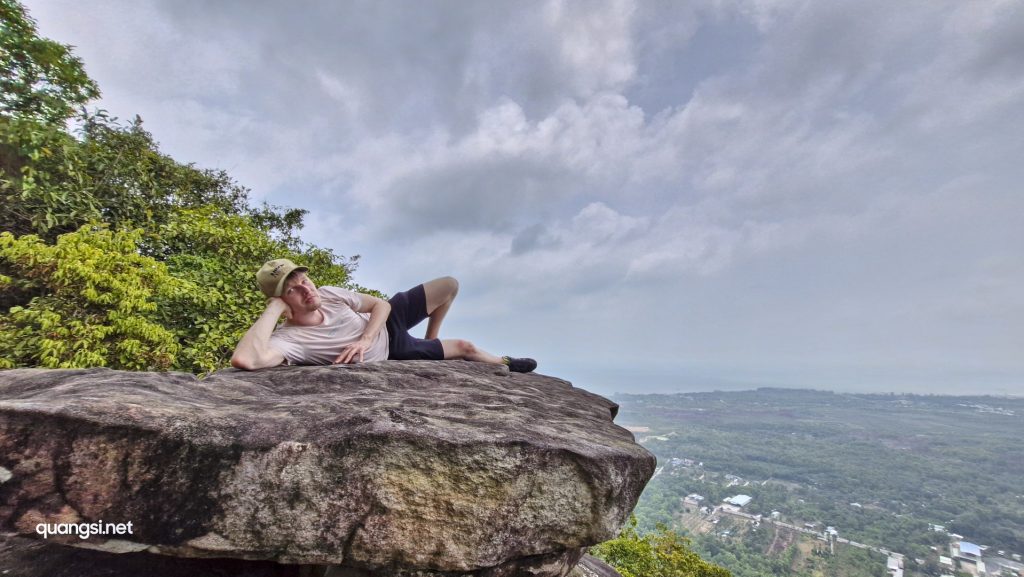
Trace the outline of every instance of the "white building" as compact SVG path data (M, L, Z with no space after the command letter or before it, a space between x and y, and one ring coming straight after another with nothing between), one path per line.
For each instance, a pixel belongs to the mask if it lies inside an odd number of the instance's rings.
M740 494L735 496L724 499L723 502L731 504L741 508L747 505L752 501L752 497L742 494Z
M898 572L902 573L903 567L902 559L897 557L891 556L887 558L887 571L894 575L897 571Z
M982 575L986 572L984 563L982 559L982 550L978 545L962 540L958 542L950 545L952 557L959 562L959 569L973 575Z
M704 499L704 497L698 494L693 493L686 496L683 500L685 504L696 506L699 506Z

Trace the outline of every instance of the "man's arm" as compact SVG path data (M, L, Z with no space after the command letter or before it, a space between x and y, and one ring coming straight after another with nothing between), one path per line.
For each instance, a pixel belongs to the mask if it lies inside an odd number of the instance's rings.
M284 360L283 354L269 346L269 340L280 317L284 314L290 313L290 308L282 299L275 297L269 300L266 308L259 318L240 340L231 359L231 365L236 368L246 370L252 370L280 365Z
M370 349L379 332L383 327L391 311L391 305L386 301L368 294L356 293L360 299L360 305L356 312L369 313L370 317L364 332L358 341L345 347L334 362L341 363L362 362L364 352Z

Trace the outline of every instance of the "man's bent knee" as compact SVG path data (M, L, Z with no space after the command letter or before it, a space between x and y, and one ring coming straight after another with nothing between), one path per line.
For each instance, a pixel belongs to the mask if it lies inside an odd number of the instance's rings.
M463 357L467 357L475 354L477 350L475 346L472 342L459 339L459 347L460 353Z
M455 278L448 276L434 279L423 284L427 303L427 309L428 315L433 315L436 309L449 304L453 301L458 292L459 284Z
M443 340L443 345L446 350L446 357L450 358L463 359L473 355L477 352L475 345L469 341L461 339Z
M459 283L454 277L448 276L437 279L442 282L444 292L450 294L450 298L454 298L457 294L459 289Z

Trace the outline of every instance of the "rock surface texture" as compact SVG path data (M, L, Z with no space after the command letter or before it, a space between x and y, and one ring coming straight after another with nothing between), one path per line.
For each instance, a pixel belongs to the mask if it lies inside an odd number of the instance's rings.
M153 553L189 557L227 557L295 564L333 565L330 575L455 576L567 575L587 547L615 536L654 470L655 458L634 442L631 433L613 423L617 405L558 379L534 374L509 374L504 367L464 362L406 361L323 367L285 367L255 372L221 371L201 380L185 374L130 373L102 369L0 371L0 530L31 535L39 523L133 522L133 534L109 537L55 536L47 540L120 553Z
M589 555L585 555L570 574L569 577L623 577L613 567L595 557Z
M0 573L4 577L140 577L260 577L332 577L332 573L346 570L332 567L281 564L269 561L255 561L215 558L179 558L142 552L138 553L118 554L47 543L41 540L0 534ZM585 555L567 577L622 577L615 569L590 555Z

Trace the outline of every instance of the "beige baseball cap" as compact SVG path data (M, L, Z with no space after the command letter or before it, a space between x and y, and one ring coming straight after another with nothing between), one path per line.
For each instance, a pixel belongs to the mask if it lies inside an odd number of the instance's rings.
M303 266L299 266L287 259L275 259L267 262L262 266L256 274L257 281L262 292L268 297L280 297L286 280L291 273L295 271L300 271L305 272L309 268Z

